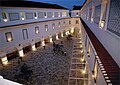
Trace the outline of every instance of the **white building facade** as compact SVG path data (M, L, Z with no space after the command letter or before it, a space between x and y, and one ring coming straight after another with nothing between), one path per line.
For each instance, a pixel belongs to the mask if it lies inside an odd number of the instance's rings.
M27 52L28 51L33 51L37 50L37 47L46 45L46 43L51 42L51 43L55 40L59 39L61 37L66 36L66 34L73 33L75 28L79 29L82 35L82 39L84 44L86 61L88 63L89 71L89 84L92 85L120 85L120 81L119 83L120 77L120 51L120 31L119 24L120 10L118 10L120 6L119 3L118 5L119 0L87 0L85 4L83 6L81 10L73 10L70 18L69 14L69 10L65 9L66 8L61 8L58 6L50 5L48 8L43 6L43 7L30 6L26 7L22 6L16 7L18 6L12 6L2 5L0 8L0 53L1 63L4 65L9 64L9 63L12 58L14 54L15 56L13 57L24 57L24 56ZM111 9L113 8L117 9L115 10ZM113 4L117 4L116 6Z

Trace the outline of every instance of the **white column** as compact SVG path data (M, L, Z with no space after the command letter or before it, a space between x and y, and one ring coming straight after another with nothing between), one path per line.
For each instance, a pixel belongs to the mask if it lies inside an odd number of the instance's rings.
M20 57L24 57L24 54L23 49L20 49L19 51L19 55Z
M35 44L32 45L32 50L35 51L36 49Z
M74 29L71 29L71 33L74 33Z
M52 40L52 36L50 36L49 39L50 43L54 42Z
M5 56L1 58L2 63L3 65L7 65L8 63L8 61L7 56Z
M42 46L45 46L45 42L43 38L42 42Z
M65 34L68 35L67 30Z
M61 37L63 37L63 33L61 33Z
M56 40L60 39L58 38L58 34L56 34Z

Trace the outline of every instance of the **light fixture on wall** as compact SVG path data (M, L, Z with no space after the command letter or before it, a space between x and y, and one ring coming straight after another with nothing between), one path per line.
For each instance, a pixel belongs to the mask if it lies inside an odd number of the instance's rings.
M82 74L85 74L86 72L85 68L83 71L82 69Z
M25 18L21 18L21 20L25 20Z
M91 18L91 24L93 22L93 18Z
M100 27L101 28L105 27L104 26L105 21L103 20L101 20Z
M12 40L12 38L10 36L7 40L9 41L7 42L11 42Z
M4 23L5 22L9 21L7 19L3 19Z
M84 60L84 58L81 58L82 63Z
M39 17L34 17L36 19Z

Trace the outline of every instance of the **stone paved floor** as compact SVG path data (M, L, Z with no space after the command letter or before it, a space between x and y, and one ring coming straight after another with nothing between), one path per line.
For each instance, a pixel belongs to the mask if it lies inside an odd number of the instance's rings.
M8 65L0 68L0 76L1 74L4 78L14 81L18 81L13 77L16 75L20 73L20 66L24 64L23 63L26 63L30 68L33 72L32 76L33 80L34 83L32 84L28 84L31 85L67 85L68 83L69 74L70 64L71 57L70 57L72 52L72 48L73 40L68 41L65 37L61 39L54 42L59 43L62 39L64 47L64 51L68 52L67 53L67 56L64 56L60 54L54 54L53 50L52 50L53 48L51 43L47 44L46 49L44 49L41 47L37 49L38 50L34 52L32 51L25 55L23 59L23 60L24 61L19 64L17 63L17 59L15 59L11 61L10 61ZM26 83L25 85L27 85Z

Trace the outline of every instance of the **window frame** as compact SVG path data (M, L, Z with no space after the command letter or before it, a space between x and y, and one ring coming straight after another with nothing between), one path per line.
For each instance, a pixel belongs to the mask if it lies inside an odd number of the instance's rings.
M8 17L6 12L3 12L1 13L3 21L6 22L8 21Z
M75 23L78 24L79 24L79 20L76 20Z
M55 23L52 24L52 29L55 29Z
M25 13L24 12L20 12L20 18L21 20L25 20Z
M48 25L45 25L45 32L49 31L48 30Z
M35 34L40 34L39 33L40 31L39 30L39 26L36 26L35 29ZM38 30L38 33L37 32Z
M5 33L6 39L7 42L12 42L13 40L12 32L7 32ZM9 37L12 39L10 40L8 40ZM9 34L10 36L8 37Z

